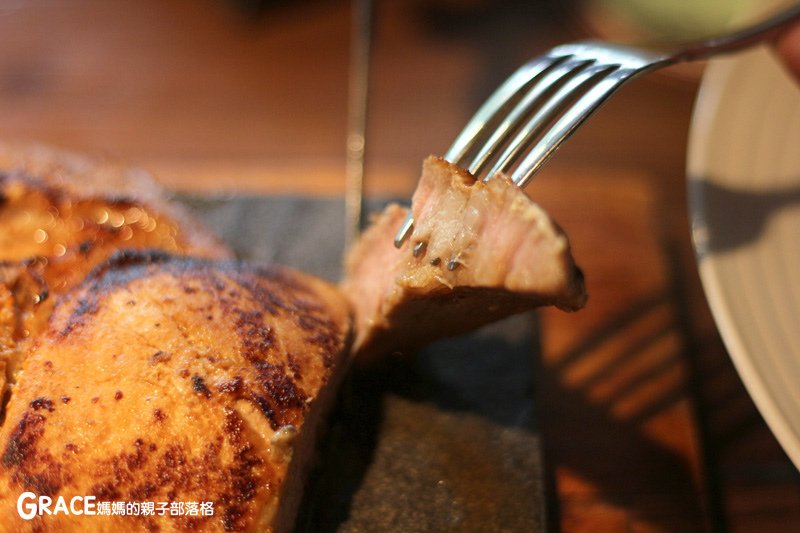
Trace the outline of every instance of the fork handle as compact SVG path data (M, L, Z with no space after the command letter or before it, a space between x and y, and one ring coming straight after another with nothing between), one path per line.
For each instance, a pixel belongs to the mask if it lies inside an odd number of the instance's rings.
M671 58L675 62L680 62L704 59L715 54L734 51L746 48L771 37L776 36L786 27L800 20L800 1L759 23L746 27L735 32L710 38L701 41L686 44Z

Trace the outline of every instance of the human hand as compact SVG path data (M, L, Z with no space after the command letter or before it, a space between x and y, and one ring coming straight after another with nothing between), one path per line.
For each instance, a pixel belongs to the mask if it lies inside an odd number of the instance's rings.
M800 24L796 24L777 38L774 43L775 48L783 62L799 83L800 81Z

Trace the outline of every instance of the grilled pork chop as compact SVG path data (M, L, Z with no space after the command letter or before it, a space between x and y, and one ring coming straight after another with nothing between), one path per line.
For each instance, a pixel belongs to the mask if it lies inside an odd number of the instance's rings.
M38 257L53 258L60 268L57 273L68 277L59 280L62 287L72 280L81 280L98 261L98 256L108 257L107 250L150 247L207 257L220 257L231 255L216 238L199 228L180 207L166 200L164 192L144 170L41 147L22 147L0 144L0 261L25 261Z
M22 371L8 373L15 378L0 431L0 531L128 531L132 530L283 531L291 528L320 421L349 360L419 344L442 335L455 333L537 305L554 304L571 311L586 301L582 277L570 255L566 238L554 223L506 178L496 177L484 184L440 160L429 158L412 205L417 223L411 244L397 251L391 239L407 211L390 206L348 255L347 278L340 288L283 268L177 256L173 252L213 257L227 254L213 240L187 232L181 216L154 193L145 200L117 199L76 189L59 177L65 173L37 168L2 179L6 201L0 209L0 228L13 227L22 205L38 223L49 223L46 241L25 241L31 228L23 224L10 244L19 248L0 272L0 348L19 353ZM133 517L56 515L21 520L15 506L23 490L54 498L93 494L99 502L211 503L214 514L141 514ZM156 234L149 223L127 219L134 208L166 230ZM107 259L116 249L130 246L163 251L123 251ZM108 214L92 218L98 208ZM87 234L92 245L81 246Z
M357 320L355 349L363 358L403 348L417 347L438 337L462 333L512 314L543 305L554 305L565 310L577 310L587 302L584 280L572 257L568 241L562 230L510 180L498 174L486 182L476 180L467 172L438 158L430 157L425 161L420 182L412 200L415 229L400 252L393 247L393 237L407 214L407 209L391 204L370 226L346 257L346 277L343 287L354 303Z
M0 432L0 530L6 531L285 531L290 528L302 490L303 471L309 466L319 418L332 400L349 346L350 318L347 300L335 287L317 279L279 267L261 268L234 262L214 262L146 252L129 252L116 256L58 302L46 331L37 338L35 347L27 353ZM26 521L17 516L16 501L23 489L50 496L95 495L98 502L213 502L213 515L79 516L60 514Z
M48 320L53 304L59 296L84 279L91 269L121 248L146 248L204 257L230 257L230 252L212 236L201 229L178 207L165 201L163 192L148 174L143 171L46 148L0 145L0 396L5 389L5 382L13 383L21 343L37 336Z

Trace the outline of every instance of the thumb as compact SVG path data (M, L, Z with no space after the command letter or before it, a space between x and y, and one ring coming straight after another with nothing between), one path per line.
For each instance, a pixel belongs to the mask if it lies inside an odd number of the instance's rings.
M780 35L775 42L775 47L780 57L785 65L794 76L797 81L800 82L800 23L792 27L788 30Z

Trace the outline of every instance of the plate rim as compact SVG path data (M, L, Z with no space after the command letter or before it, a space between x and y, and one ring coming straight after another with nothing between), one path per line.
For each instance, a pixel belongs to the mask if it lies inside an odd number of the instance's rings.
M722 267L715 261L714 253L708 249L708 219L704 194L704 188L708 182L709 166L713 166L708 140L721 114L725 113L722 96L734 86L736 73L743 65L755 61L779 61L768 51L765 45L737 56L710 60L704 73L694 105L687 146L687 171L690 224L698 271L706 298L722 340L739 376L760 413L784 450L796 467L800 470L800 425L793 424L776 399L773 390L748 351L743 332L736 327L736 319L726 296L723 277L719 272Z

